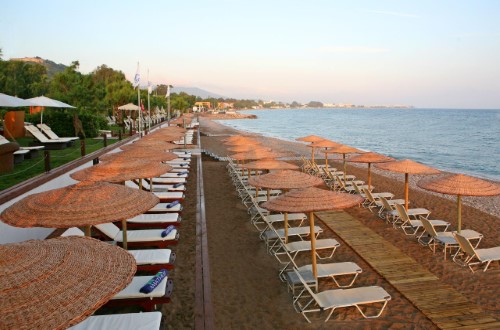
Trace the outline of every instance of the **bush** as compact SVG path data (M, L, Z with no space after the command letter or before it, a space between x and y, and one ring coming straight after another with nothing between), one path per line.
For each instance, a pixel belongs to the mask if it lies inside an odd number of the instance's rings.
M66 137L75 136L75 129L73 123L73 116L74 110L61 110L56 110L43 111L43 122L49 126L55 133L61 137ZM106 120L103 116L85 111L78 111L78 117L82 123L86 138L98 136L98 130L104 129L108 129L108 125ZM33 124L40 124L40 113L31 115L27 114L25 120Z

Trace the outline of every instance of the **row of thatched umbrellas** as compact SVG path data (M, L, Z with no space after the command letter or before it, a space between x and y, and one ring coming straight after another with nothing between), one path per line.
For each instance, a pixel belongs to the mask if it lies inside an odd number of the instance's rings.
M136 270L135 259L123 249L86 237L64 237L55 239L0 245L0 308L2 312L0 327L21 329L40 328L63 329L82 321L129 284ZM4 210L0 215L2 221L13 226L26 228L33 227L60 228L85 227L86 235L90 233L90 226L108 222L123 221L124 247L126 249L126 220L150 209L158 203L159 199L151 193L117 184L126 180L155 177L171 170L170 166L160 163L178 157L165 151L179 147L167 142L178 140L185 132L178 127L167 127L132 144L120 147L125 151L104 156L105 162L74 173L70 176L80 182L72 185L27 196ZM150 161L141 160L147 157Z
M324 184L322 179L308 174L296 171L299 167L293 164L275 159L275 158L287 156L287 154L272 152L269 148L261 147L259 142L247 137L235 136L225 140L225 145L232 146L228 149L233 152L245 150L249 151L229 155L234 159L242 162L241 167L248 170L252 169L259 170L278 170L267 174L250 177L247 183L257 188L276 189L291 190L273 199L269 199L261 206L271 211L284 212L284 238L286 243L288 239L288 212L303 212L309 214L309 219L311 246L312 269L313 275L317 278L317 269L314 227L314 212L329 210L339 210L357 205L362 202L362 198L358 196L335 192L314 187ZM244 160L256 160L245 165ZM240 149L234 146L242 146ZM250 148L243 146L252 146Z
M314 149L320 147L327 149L330 148L332 153L337 149L337 154L344 150L344 175L345 173L345 153L360 153L360 155L349 158L348 161L368 164L368 184L371 185L371 163L376 163L375 167L385 170L405 174L405 185L404 189L405 197L405 208L408 209L409 191L409 174L421 175L440 174L441 171L417 162L408 159L402 160L395 160L391 158L380 154L372 153L365 153L347 148L343 149L335 145L336 143L314 135L304 137L296 139L300 141L310 142L309 146L312 150L312 158L314 162ZM462 174L444 174L444 175L429 179L420 180L417 184L421 188L435 192L457 196L457 229L460 234L461 228L461 200L462 196L494 196L500 194L500 187L494 183Z
M314 216L312 212L348 208L361 203L362 199L358 196L338 193L312 187L322 184L323 180L293 171L289 163L273 160L284 155L272 152L269 148L261 146L259 142L249 137L241 136L234 136L225 140L225 144L229 146L228 150L234 152L230 157L241 162L240 166L247 169L250 177L250 169L275 169L280 171L249 178L248 183L256 188L279 189L295 189L276 198L268 201L261 206L267 209L285 213L285 243L287 239L287 212L302 212L309 213L312 264L313 275L317 277L316 264L314 224ZM440 171L420 163L410 160L396 160L387 156L371 152L367 152L316 136L311 135L305 137L297 138L298 141L311 142L308 146L312 149L311 158L314 163L314 148L324 148L326 169L328 169L328 153L334 153L343 154L344 180L347 170L345 161L368 164L368 185L371 186L371 164L375 163L377 168L394 172L405 174L405 208L408 209L409 191L409 174L425 175L442 173ZM491 196L500 194L500 187L490 182L461 174L446 174L429 180L422 180L418 182L418 186L428 190L445 194L457 195L457 231L461 232L461 196ZM360 154L347 159L346 154ZM261 160L245 164L245 160L256 160Z

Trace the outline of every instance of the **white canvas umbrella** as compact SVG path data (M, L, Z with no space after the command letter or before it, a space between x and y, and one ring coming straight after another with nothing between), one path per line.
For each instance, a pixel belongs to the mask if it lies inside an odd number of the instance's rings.
M3 107L21 107L34 105L32 103L26 100L12 96L6 94L0 93L0 106Z
M25 101L29 101L31 106L51 107L58 108L75 108L75 107L60 101L56 100L43 96L32 98ZM42 108L41 115L41 124L43 124L43 110Z
M140 111L141 109L140 107L132 103L128 103L128 104L118 107L119 110L125 110L136 111Z

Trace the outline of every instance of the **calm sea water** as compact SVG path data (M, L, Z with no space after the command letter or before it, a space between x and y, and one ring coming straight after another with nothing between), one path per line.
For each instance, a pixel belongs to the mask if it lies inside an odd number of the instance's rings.
M300 110L267 110L245 111L259 116L254 120L225 120L220 122L226 125L241 130L292 141L299 137L313 134L361 149L381 153L399 159L410 159L447 171L467 174L500 181L500 110L413 109L302 109Z

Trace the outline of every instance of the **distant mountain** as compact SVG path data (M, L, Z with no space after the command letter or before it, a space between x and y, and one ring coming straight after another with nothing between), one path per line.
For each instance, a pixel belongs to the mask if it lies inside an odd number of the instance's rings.
M31 63L36 63L41 64L47 68L47 73L49 77L50 78L56 74L57 73L64 71L67 66L66 66L62 64L57 64L54 62L49 60L43 59L37 56L37 57L12 58L10 59L14 61L19 61Z
M204 99L209 98L225 98L227 97L214 93L195 87L190 87L176 86L171 89L172 94L173 93L179 93L184 92L187 94L196 96L200 97Z

